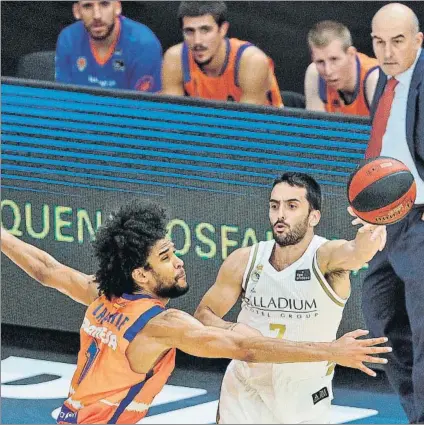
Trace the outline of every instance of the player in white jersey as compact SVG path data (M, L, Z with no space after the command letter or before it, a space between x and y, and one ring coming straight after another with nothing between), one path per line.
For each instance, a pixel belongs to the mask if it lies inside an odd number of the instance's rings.
M194 315L204 324L230 329L248 335L262 335L296 341L335 341L345 304L350 294L349 272L360 268L384 247L386 236L385 226L374 226L355 219L352 224L363 224L353 241L339 240L330 241L314 234L314 229L320 220L321 192L319 185L312 177L302 173L285 173L274 182L269 202L269 217L273 232L274 240L258 243L251 247L237 249L224 262L219 272L215 283L204 296ZM284 365L249 363L233 360L228 367L222 384L217 423L328 423L332 396L331 382L334 374L334 364L323 362ZM241 294L242 306L236 324L224 321L222 317L234 306Z

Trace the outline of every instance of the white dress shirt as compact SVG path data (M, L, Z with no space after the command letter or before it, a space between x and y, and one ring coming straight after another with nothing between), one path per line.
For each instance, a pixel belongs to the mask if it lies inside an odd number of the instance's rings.
M419 175L408 146L406 138L406 116L408 95L413 72L421 52L419 48L415 61L412 66L402 73L395 77L399 82L395 89L395 93L386 129L382 141L382 145L381 156L387 156L392 157L401 161L409 168L415 179L417 190L416 204L424 204L424 181Z

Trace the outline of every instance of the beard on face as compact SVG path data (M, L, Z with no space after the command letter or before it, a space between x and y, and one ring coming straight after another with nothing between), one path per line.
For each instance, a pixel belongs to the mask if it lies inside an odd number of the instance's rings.
M101 36L97 36L93 34L90 27L85 26L86 29L90 35L91 38L96 41L102 41L108 38L112 33L115 27L115 19L112 24L108 26L105 34Z
M189 286L187 283L184 287L178 286L178 278L174 279L172 284L168 286L168 282L164 281L156 272L152 272L158 284L157 288L155 290L156 296L163 298L177 298L185 294L189 290Z
M202 67L206 66L212 62L214 56L212 54L211 57L207 59L201 61L194 58L195 63L200 67ZM198 52L203 52L207 50L207 48L203 46L199 45L192 47L192 51L193 53Z
M287 225L282 221L278 221L272 226L272 230L274 239L279 246L283 247L288 246L295 245L301 241L304 237L308 229L308 222L309 214L304 220L296 224L292 229L289 227L283 235L275 233L275 228L274 226L280 223Z

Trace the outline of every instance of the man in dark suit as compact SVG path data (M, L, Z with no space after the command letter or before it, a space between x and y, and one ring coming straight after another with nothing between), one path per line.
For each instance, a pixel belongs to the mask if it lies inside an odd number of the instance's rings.
M388 336L393 349L386 372L393 387L396 391L411 423L424 423L424 417L424 51L422 47L423 37L417 17L411 9L399 3L392 3L384 6L377 12L372 21L372 34L374 52L382 70L377 86L371 110L373 122L371 136L366 155L367 159L377 156L390 156L402 161L409 167L414 176L417 187L416 203L408 216L401 221L387 227L387 246L371 260L363 288L363 312L371 333Z

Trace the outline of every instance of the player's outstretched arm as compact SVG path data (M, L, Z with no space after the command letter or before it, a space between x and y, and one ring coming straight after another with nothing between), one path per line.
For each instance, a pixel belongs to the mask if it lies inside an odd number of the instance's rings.
M359 340L358 337L366 335L368 331L356 330L331 343L295 342L263 337L248 337L228 330L205 326L187 313L170 308L149 321L142 333L169 348L177 348L189 354L200 357L237 359L248 362L271 363L280 363L330 361L348 367L359 369L371 376L375 376L374 372L363 364L364 362L377 363L387 363L386 359L372 356L374 354L386 353L391 351L391 347L377 347L375 346L386 342L388 338L376 338Z
M248 261L251 247L241 248L234 251L223 263L218 273L215 283L205 294L195 312L194 316L202 323L207 326L212 326L227 329L234 327L236 325L232 322L228 322L222 319L235 304L241 294L243 277ZM241 324L237 324L237 330L247 332L250 328ZM259 332L252 329L252 334L258 334Z
M93 276L87 275L64 265L59 262L46 252L22 241L9 233L5 229L1 229L1 251L30 276L36 280L44 286L54 288L68 296L81 304L88 305L98 297L98 292Z
M384 248L387 236L386 230L386 226L382 225L373 225L366 223L355 216L350 206L348 210L350 214L356 218L352 222L353 225L363 224L358 230L355 239L350 241L342 240L336 240L328 242L319 248L317 257L320 270L325 274L332 271L338 271L342 270L346 271L359 269L372 259L376 253Z

